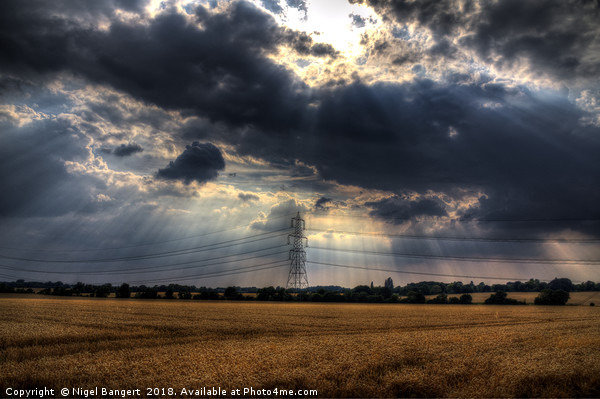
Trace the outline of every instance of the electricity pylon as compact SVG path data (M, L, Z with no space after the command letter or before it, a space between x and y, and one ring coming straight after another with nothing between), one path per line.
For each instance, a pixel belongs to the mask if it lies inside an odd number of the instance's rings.
M306 253L304 250L303 241L308 239L302 234L305 229L305 223L298 212L296 217L292 218L292 226L294 229L294 233L288 235L288 246L291 242L291 238L293 238L293 249L290 250L289 257L291 263L286 288L291 289L299 289L308 288L308 282L305 263L306 263Z

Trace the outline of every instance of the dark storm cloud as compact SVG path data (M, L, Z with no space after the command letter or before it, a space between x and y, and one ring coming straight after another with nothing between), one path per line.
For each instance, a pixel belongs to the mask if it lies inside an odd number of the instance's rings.
M544 70L560 78L568 79L574 76L589 77L597 77L600 72L600 61L597 57L597 53L600 49L600 10L594 2L552 0L537 2L521 2L513 0L484 4L481 14L486 17L473 26L473 34L464 39L465 44L476 49L482 58L490 62L496 54L502 55L502 59L494 62L499 66L516 61L522 58L529 60L531 70Z
M114 155L121 157L131 156L132 155L136 153L143 152L143 148L139 145L134 143L131 143L127 144L122 144L114 149Z
M43 0L26 0L23 4L27 3L25 7L21 6L23 13L33 16L37 14L45 14L51 16L64 17L75 16L79 22L89 20L93 21L102 16L113 17L117 10L121 10L138 14L143 13L144 8L147 4L147 0L109 0L89 2L83 2L76 0L56 0L49 3ZM13 5L6 4L7 9L12 11Z
M600 148L599 128L581 125L580 121L586 114L560 93L552 92L533 93L523 88L509 88L501 84L481 82L477 84L440 84L425 80L400 84L378 84L369 86L359 82L320 93L320 100L311 137L304 138L311 145L294 147L294 151L305 163L316 165L322 177L343 183L400 192L407 190L422 193L432 190L446 193L460 200L455 188L478 190L488 195L473 212L476 218L524 219L537 218L600 218L600 165L595 160Z
M200 117L205 123L200 138L232 144L241 155L251 155L279 165L315 166L322 177L342 183L397 192L444 193L460 200L460 188L483 193L479 206L468 211L472 218L600 218L600 165L596 160L600 149L600 133L598 127L581 125L581 119L590 116L570 102L564 93L535 91L484 80L475 82L455 74L438 83L423 78L401 84L383 83L369 85L358 81L310 90L287 70L268 58L282 45L310 52L321 52L308 36L278 27L270 16L245 2L233 3L225 12L214 14L200 6L196 16L201 29L174 13L166 13L141 26L114 22L106 32L83 28L72 20L50 17L5 0L0 3L0 66L8 75L42 78L53 72L68 71L97 83L110 85L142 101ZM527 27L502 25L484 37L484 27L499 19L494 13L501 5L519 7L515 2L485 3L480 11L463 6L461 15L451 1L446 11L430 2L369 2L375 7L402 21L413 19L435 31L436 51L447 57L453 48L447 38L462 24L475 27L463 43L473 47L487 40L500 51L508 52L495 42L520 38ZM573 41L559 42L557 59L568 53L577 58L595 45L591 34L583 33L583 26L595 32L588 22L595 12L575 3L570 11L554 1L521 6L549 5L547 15L556 16L561 9L566 14L563 22L546 17L535 23L540 36L557 43L549 33L559 28L573 32ZM206 175L191 173L186 154L161 172L166 177L204 181L216 175L219 165L208 162ZM580 57L578 66L573 69L580 76L594 72L593 62ZM532 62L545 59L539 54L526 52L505 57L526 56ZM580 15L582 28L576 30L574 21ZM543 70L558 73L551 64ZM191 135L190 130L182 129L181 135ZM479 11L480 19L470 17ZM373 207L394 206L383 203Z
M513 0L475 3L471 1L449 0L436 1L378 0L351 0L352 3L365 3L384 16L402 24L416 23L429 29L434 35L436 56L454 52L449 39L460 36L459 43L476 51L483 61L501 68L523 60L527 61L529 70L537 73L543 71L557 78L569 80L576 77L591 78L597 77L600 72L600 61L597 56L600 46L600 8L596 1L573 0L567 1L559 0L525 1Z
M159 169L157 173L157 177L169 180L182 180L185 184L189 184L193 181L204 183L217 177L220 170L224 170L225 166L225 161L219 148L210 143L201 143L195 142L191 146L189 144L182 154L177 157L175 161L171 161L167 167L163 169Z
M330 45L315 43L306 34L279 27L272 17L246 2L235 2L224 13L213 13L200 6L195 15L202 29L188 23L183 16L175 13L165 13L145 24L133 25L114 21L107 32L80 27L74 20L46 17L46 13L36 9L29 10L22 2L5 1L0 3L0 46L5 54L0 61L0 67L10 74L37 77L60 71L69 71L98 83L109 84L138 98L168 109L188 110L206 116L213 121L225 120L232 125L256 124L273 131L286 132L290 126L301 122L303 105L309 101L305 86L289 71L264 56L275 51L282 45L294 48L303 53L319 56L334 56L335 52Z
M372 208L370 215L387 221L391 223L400 224L406 221L420 216L439 217L448 216L444 206L441 201L429 198L414 200L407 199L396 196L385 198L378 201L365 203L365 206Z

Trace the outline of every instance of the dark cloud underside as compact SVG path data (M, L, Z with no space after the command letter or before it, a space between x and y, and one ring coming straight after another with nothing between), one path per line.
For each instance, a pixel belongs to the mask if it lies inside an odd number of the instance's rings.
M69 72L93 82L111 86L143 101L207 119L221 128L205 130L203 140L232 144L240 154L262 158L274 165L314 165L322 177L343 183L399 193L432 191L454 196L461 188L483 192L479 205L469 210L470 218L600 218L600 165L596 160L600 149L599 127L580 123L590 115L574 105L565 92L538 91L481 78L468 80L454 75L437 82L422 77L403 83L366 84L358 80L333 87L308 87L293 73L269 58L283 45L299 53L336 57L333 47L312 42L310 36L279 27L271 16L246 2L236 2L219 14L199 6L194 17L200 28L174 12L166 12L145 24L112 23L106 32L82 26L68 16L56 18L40 9L24 7L21 2L0 1L0 66L5 74L43 81L58 72ZM528 68L562 79L598 77L597 48L598 10L592 2L487 2L476 8L469 2L370 1L365 2L396 23L416 22L432 32L441 57L458 45L474 50L482 60L503 67L524 59ZM191 146L158 175L165 178L204 182L213 178L224 166L212 145ZM445 212L431 203L407 204L396 198L372 204L374 214L420 215L443 216ZM466 28L458 43L449 38Z
M383 199L379 201L365 203L367 207L372 208L371 215L388 221L392 223L400 224L405 221L419 217L442 217L448 215L444 208L444 205L438 201L429 198L414 200L403 199L397 196Z

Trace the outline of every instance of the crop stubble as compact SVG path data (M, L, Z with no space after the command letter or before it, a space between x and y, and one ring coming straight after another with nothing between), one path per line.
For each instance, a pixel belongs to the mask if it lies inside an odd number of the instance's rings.
M600 307L574 307L335 304L218 302L168 300L156 301L104 299L0 298L0 387L30 388L41 387L105 387L115 389L158 387L188 388L219 387L226 389L244 388L317 389L321 397L374 397L404 396L431 397L523 397L600 396Z

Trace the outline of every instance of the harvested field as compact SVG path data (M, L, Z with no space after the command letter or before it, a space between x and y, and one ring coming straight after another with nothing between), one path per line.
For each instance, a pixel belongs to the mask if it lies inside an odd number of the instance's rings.
M98 299L19 297L0 297L0 387L22 388L105 387L111 389L140 389L144 396L148 387L172 388L178 393L184 388L220 387L227 390L249 388L316 389L319 397L549 397L600 396L600 306L534 307L530 306L269 303Z

